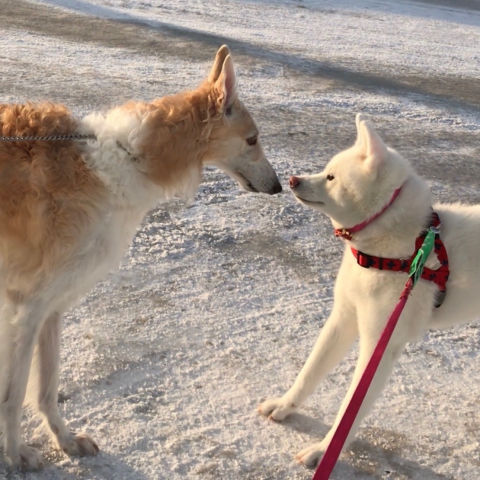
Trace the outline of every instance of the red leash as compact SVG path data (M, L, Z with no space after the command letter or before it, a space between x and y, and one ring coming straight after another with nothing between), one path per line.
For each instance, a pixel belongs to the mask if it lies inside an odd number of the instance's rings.
M390 317L370 360L361 378L346 410L324 455L312 480L329 480L331 474L357 415L359 411L391 337L406 303L408 297L413 287L413 282L410 276L396 306Z

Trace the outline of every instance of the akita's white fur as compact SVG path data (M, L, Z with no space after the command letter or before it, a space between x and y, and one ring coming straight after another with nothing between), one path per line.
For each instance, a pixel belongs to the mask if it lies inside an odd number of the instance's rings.
M424 280L419 281L407 303L349 436L347 442L353 439L360 423L377 399L406 343L420 338L428 328L444 328L475 319L480 312L480 296L478 292L480 277L480 251L477 246L480 235L480 205L433 204L429 185L416 174L410 164L396 151L386 146L370 124L362 115L357 115L357 140L354 146L336 155L319 175L291 177L292 191L300 202L329 216L335 228L348 228L365 221L380 211L390 200L394 191L402 186L401 193L386 211L344 245L345 249L335 288L333 309L321 332L313 350L293 385L282 398L268 400L259 407L261 413L278 422L297 409L314 390L321 380L337 365L359 335L360 354L351 385L338 413L335 423L323 440L301 451L296 457L298 461L309 466L316 465L329 444L407 279L407 274L358 266L350 247L378 257L409 259L415 250L415 238L429 225L432 208L438 213L441 221L440 234L448 253L450 269L446 298L441 308L434 308L434 302L438 289L434 283ZM427 262L426 267L437 268L439 263L433 252Z
M40 451L25 444L21 435L21 412L29 379L29 400L46 424L56 444L67 454L94 455L99 451L97 445L87 434L70 432L62 419L57 404L61 316L79 296L84 294L111 269L116 268L143 217L158 201L178 196L191 200L200 182L203 165L214 165L226 172L246 190L274 194L282 190L274 170L264 155L255 122L237 95L235 70L228 47L219 48L209 77L195 90L146 102L130 102L103 115L93 113L78 123L64 106L50 104L0 105L0 136L36 136L92 134L97 138L88 142L17 141L0 143L0 431L4 454L10 465L28 470L42 468Z

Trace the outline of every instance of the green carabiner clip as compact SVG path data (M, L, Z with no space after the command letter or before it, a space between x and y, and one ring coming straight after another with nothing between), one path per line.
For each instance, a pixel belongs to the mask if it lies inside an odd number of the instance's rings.
M421 276L423 272L425 263L427 259L432 251L434 247L435 240L435 236L438 231L435 227L430 227L421 246L412 262L408 276L412 278L413 285L415 285Z

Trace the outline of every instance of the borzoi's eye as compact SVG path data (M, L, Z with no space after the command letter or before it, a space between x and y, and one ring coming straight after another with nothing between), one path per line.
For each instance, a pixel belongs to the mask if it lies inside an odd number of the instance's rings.
M232 113L232 106L228 106L225 110L225 114L226 116L230 116Z
M257 137L256 135L252 137L251 137L246 140L248 145L253 146L257 144Z
M334 180L335 177L334 176L329 174L330 175L326 175L328 176L326 177L328 181L330 181Z

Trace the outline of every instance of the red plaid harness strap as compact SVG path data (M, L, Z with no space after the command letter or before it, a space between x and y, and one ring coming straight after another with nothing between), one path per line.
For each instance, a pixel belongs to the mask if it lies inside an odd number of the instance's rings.
M359 265L365 268L376 268L380 270L398 271L408 273L414 257L422 245L426 232L424 232L416 239L415 246L415 253L408 259L393 259L378 257L366 254L351 247L352 252L356 258ZM447 252L438 232L435 237L434 250L440 263L440 268L433 270L425 267L421 277L423 279L434 282L440 290L439 295L437 295L435 307L440 307L446 295L446 285L449 275L449 266ZM436 227L440 226L440 220L437 213L433 212L431 226Z

